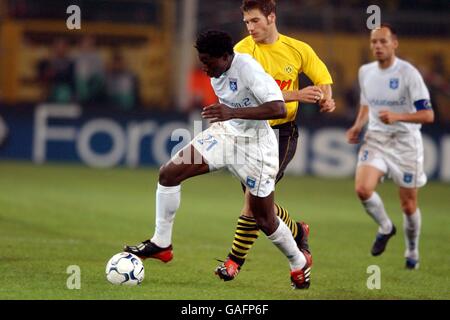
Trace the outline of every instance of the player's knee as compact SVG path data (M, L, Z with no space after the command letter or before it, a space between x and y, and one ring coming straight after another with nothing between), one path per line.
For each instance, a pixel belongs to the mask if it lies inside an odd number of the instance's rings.
M248 202L249 201L245 201L245 202L241 210L241 215L246 216L251 218L255 216Z
M267 235L271 234L274 228L272 220L267 218L268 217L254 217L256 221L258 228L264 232Z
M411 215L415 213L417 209L417 204L415 200L413 199L406 199L408 200L404 200L401 202L401 206L403 211L406 215Z
M363 185L358 185L355 187L355 191L358 197L361 201L364 201L368 199L372 196L373 190Z
M172 186L180 184L176 181L176 176L172 173L169 167L165 165L164 165L160 167L159 174L159 184L163 185L164 186Z

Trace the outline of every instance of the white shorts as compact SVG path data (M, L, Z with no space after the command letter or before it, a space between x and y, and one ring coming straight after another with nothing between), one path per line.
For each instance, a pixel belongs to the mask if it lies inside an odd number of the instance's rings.
M398 186L408 188L418 188L424 186L428 180L423 169L424 155L422 139L420 132L414 133L386 133L382 132L368 131L365 136L364 142L360 149L358 157L358 166L363 165L369 165L376 168L392 179Z
M233 174L248 188L252 195L259 197L267 197L275 189L275 181L278 170L279 163L278 154L278 144L274 133L271 129L267 135L256 138L237 136L229 131L222 123L219 122L212 125L194 138L191 143L207 162L211 171L227 168Z

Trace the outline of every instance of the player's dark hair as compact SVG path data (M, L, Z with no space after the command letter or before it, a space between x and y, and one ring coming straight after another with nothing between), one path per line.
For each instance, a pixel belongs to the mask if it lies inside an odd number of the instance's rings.
M394 38L397 38L397 31L394 26L389 23L381 23L380 26L380 28L385 28L389 29L391 33Z
M241 10L243 12L247 12L254 9L259 9L266 17L270 15L272 13L276 13L276 4L275 0L244 0L242 1Z
M203 53L208 54L212 57L218 58L223 56L226 53L230 54L230 55L234 53L233 48L233 42L231 36L227 33L222 31L214 30L208 30L199 34L197 38L195 47L199 53Z

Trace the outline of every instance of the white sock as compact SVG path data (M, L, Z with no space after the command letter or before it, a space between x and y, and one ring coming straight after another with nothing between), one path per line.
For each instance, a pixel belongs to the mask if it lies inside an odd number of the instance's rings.
M393 225L390 219L385 210L382 200L379 195L374 191L372 195L368 200L362 201L363 206L365 207L366 211L375 221L379 226L378 232L383 234L387 234L391 232Z
M404 214L403 219L404 234L406 249L405 254L405 258L411 258L417 260L419 259L419 251L418 253L420 231L421 229L421 212L419 208L417 208L415 213L408 215Z
M266 237L276 246L282 251L284 255L288 258L291 270L302 269L306 263L306 259L302 252L299 250L290 230L282 220L278 216L279 225L275 232Z
M172 244L172 232L175 215L180 203L180 194L181 186L167 187L163 186L158 183L156 194L156 211L155 232L151 240L154 243L158 246L164 248Z

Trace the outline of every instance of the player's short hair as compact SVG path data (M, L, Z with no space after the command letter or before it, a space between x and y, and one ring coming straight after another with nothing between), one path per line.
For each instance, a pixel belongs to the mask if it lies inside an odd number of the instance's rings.
M226 53L230 54L230 55L234 53L233 48L233 44L232 37L227 33L222 31L216 30L207 30L199 34L197 38L195 47L199 53L204 53L216 58L222 57Z
M397 38L397 31L396 29L392 24L388 23L381 23L379 28L382 29L380 28L385 28L389 29L393 38Z
M276 13L276 1L274 0L244 0L242 1L241 10L242 12L246 12L254 9L258 9L267 17L272 13Z

